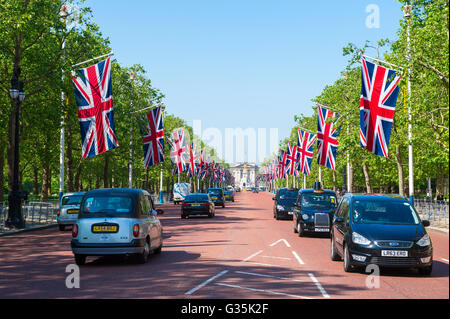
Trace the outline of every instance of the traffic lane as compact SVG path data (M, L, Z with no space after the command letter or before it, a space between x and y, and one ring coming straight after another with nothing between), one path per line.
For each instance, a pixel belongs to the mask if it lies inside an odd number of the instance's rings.
M280 232L280 236L284 236L298 251L305 263L313 269L322 270L322 276L318 277L326 289L341 285L347 284L348 288L343 290L332 296L334 298L432 298L448 298L448 280L449 272L448 265L439 260L435 260L444 252L448 252L448 235L429 231L433 241L434 255L433 274L429 277L420 276L415 270L405 270L381 269L380 288L376 289L369 289L366 285L368 274L354 273L345 273L343 269L343 263L330 261L330 238L324 234L312 234L300 238L293 230L293 222L284 220L279 221L273 220ZM267 195L265 200L269 206L271 195ZM267 216L271 216L272 212L267 211Z

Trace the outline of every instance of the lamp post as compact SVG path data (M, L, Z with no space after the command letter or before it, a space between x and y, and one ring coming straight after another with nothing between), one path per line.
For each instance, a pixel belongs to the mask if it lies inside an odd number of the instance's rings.
M9 211L8 212L8 218L5 224L8 227L25 228L25 222L22 215L22 211L21 202L23 195L19 190L19 124L20 106L25 97L24 88L24 83L18 80L20 73L20 68L17 68L14 73L11 83L10 96L15 105L14 116L14 127L13 150L13 178L12 189L8 196Z
M132 157L133 153L132 148L132 117L130 117L130 135L129 154L129 158L130 156L129 163L129 178L128 176L129 184L129 188L132 188ZM133 87L134 87L134 82L135 72L133 71L131 71L130 76L130 80ZM131 100L131 109L133 109L133 103Z

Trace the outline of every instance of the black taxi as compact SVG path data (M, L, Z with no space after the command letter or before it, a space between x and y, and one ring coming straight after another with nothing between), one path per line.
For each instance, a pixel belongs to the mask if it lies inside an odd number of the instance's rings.
M337 204L337 200L336 193L331 190L321 189L319 182L314 182L314 189L303 189L299 191L296 202L293 208L293 228L295 233L302 237L304 236L306 232L317 233L330 233L330 228L331 224Z

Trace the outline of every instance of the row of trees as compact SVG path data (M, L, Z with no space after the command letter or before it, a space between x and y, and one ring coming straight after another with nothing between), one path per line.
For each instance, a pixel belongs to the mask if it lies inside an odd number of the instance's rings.
M92 11L83 5L83 0L66 1L60 0L1 0L0 5L0 202L6 199L4 194L12 187L12 174L15 120L15 104L9 94L11 80L16 74L23 81L26 97L21 105L19 122L20 136L19 140L20 150L19 178L22 189L40 196L42 201L59 191L59 153L61 120L64 116L65 130L65 191L78 191L101 187L128 187L128 166L130 158L130 133L132 134L133 186L159 190L160 170L162 166L166 188L173 180L169 146L165 147L166 161L151 168L144 168L141 132L133 111L161 103L164 97L161 91L153 87L150 79L141 65L122 66L116 60L112 60L112 80L115 126L119 144L118 148L89 159L81 159L81 138L71 77L72 65L111 52L109 39L102 35L98 26L92 22ZM183 119L169 114L164 119L165 136L175 128L185 127L192 137L193 132ZM67 15L60 11L64 4L68 8ZM129 80L132 70L135 74L134 80ZM65 97L62 102L62 91Z
M408 195L408 102L410 104L412 115L412 138L414 166L415 192L426 190L428 178L432 178L437 192L444 194L444 180L449 174L449 62L449 13L448 2L443 0L421 0L407 1L401 0L404 6L408 2L412 6L411 19L409 23L410 37L410 60L408 60L407 38L408 26L406 21L401 21L396 42L380 39L375 47L368 43L359 48L350 42L343 50L343 55L349 57L349 62L337 81L325 87L320 95L313 99L313 102L328 106L337 111L341 117L337 125L341 125L336 171L322 167L322 178L325 186L340 189L347 184L347 154L350 161L350 189L354 191L381 192L385 193L392 192ZM400 90L390 141L388 158L377 156L360 147L359 134L359 112L361 81L360 55L366 54L406 68L405 74L399 84ZM298 126L313 131L317 131L317 107L312 116L300 115L294 116L298 125L292 129L291 136L280 142L280 147L286 149L288 142L296 143ZM307 177L307 183L310 187L313 181L318 179L318 165L314 158L310 176ZM407 73L411 82L411 92L407 91ZM286 181L279 181L279 186L284 186ZM378 55L381 49L385 51L383 56ZM267 159L265 164L269 163L272 159Z

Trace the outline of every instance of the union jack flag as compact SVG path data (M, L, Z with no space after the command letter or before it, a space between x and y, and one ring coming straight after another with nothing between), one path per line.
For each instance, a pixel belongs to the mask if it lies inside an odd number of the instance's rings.
M144 166L146 167L154 165L165 160L164 149L164 139L163 126L162 111L161 106L153 109L146 115L148 122L143 139L143 147L145 156L144 161Z
M395 112L395 108L399 90L397 85L401 78L400 72L380 66L362 59L362 77L360 107L360 139L361 147L379 156L388 157L388 150L390 134Z
M299 155L297 147L295 144L291 147L290 143L288 143L287 155L286 166L286 175L297 176L298 176L297 163L298 163Z
M72 79L75 90L75 96L78 109L78 117L81 131L82 145L82 158L92 157L103 153L119 146L114 127L114 119L111 78L111 65L110 58L91 66L77 70L78 78L72 72Z
M299 171L306 175L310 175L310 172L313 155L313 146L316 139L316 135L302 130L298 128L298 141L297 143L299 155L298 168Z
M278 178L286 178L288 177L286 171L287 152L283 150L280 150L280 154L278 160Z
M178 174L186 170L186 159L185 161L186 152L184 132L184 128L181 128L172 132L173 139L168 138L168 141L172 148L170 155L172 161L175 165L173 172L173 174Z
M337 138L339 135L339 130L335 128L334 122L330 124L329 119L332 119L335 115L335 113L319 105L318 105L317 148L317 161L319 165L328 167L335 170L335 166L337 151L338 144Z
M198 172L197 169L197 163L198 161L196 153L196 143L194 140L188 148L189 156L188 161L189 159L189 167L187 175L189 177L193 177Z

